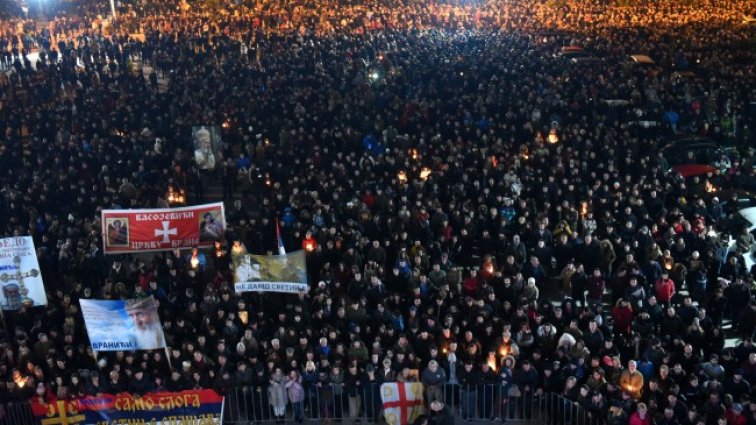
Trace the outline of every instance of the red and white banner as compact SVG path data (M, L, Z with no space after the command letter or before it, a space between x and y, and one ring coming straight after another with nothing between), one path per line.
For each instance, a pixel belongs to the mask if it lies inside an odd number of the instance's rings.
M128 253L150 251L163 251L181 248L191 248L195 246L212 246L215 240L223 239L226 227L224 207L223 202L186 207L166 209L103 210L101 215L104 250L106 254Z
M384 412L384 417L388 425L407 425L414 422L416 418L422 414L424 410L423 405L423 385L420 383L385 383L381 385L380 389Z

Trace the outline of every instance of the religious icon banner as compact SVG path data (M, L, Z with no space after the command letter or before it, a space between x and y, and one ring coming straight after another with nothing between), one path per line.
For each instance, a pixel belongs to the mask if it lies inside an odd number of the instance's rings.
M192 146L193 154L196 166L203 172L213 172L216 168L220 168L223 162L222 153L222 147L221 132L219 126L196 126L192 128Z
M274 255L270 256L243 254L234 259L235 281L235 292L270 292L295 293L308 291L305 252L301 250L283 255Z
M104 351L117 351L148 350L166 347L163 329L157 312L158 302L152 297L147 298L123 300L94 300L80 299L80 304L91 346L95 352Z
M193 206L167 209L103 210L101 216L104 252L110 254L152 251L163 251L200 246L212 246L215 240L223 240L226 227L224 207L223 202Z
M0 307L4 310L17 310L22 306L30 307L37 306L43 306L47 304L47 300L33 239L31 236L0 238L0 285L3 289L0 293Z
M125 393L83 397L69 400L47 400L41 401L36 397L31 400L31 408L36 424L43 425L64 424L95 425L137 424L207 424L220 425L222 421L223 398L213 390L189 390L180 392L163 392L149 393L141 396Z

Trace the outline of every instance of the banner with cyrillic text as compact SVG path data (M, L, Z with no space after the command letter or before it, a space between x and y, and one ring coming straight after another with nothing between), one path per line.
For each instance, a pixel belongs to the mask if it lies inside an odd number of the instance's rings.
M91 346L94 352L107 351L151 350L166 347L163 328L158 315L158 302L152 297L140 299L118 300L94 300L80 299L80 304Z
M33 239L31 236L0 238L0 285L3 289L0 293L0 307L4 310L17 310L22 306L28 307L43 306L47 304L47 300Z
M223 397L212 390L190 390L181 392L158 392L137 396L126 393L114 395L108 394L64 400L41 401L36 397L31 400L32 412L37 425L67 424L94 425L147 424L188 424L221 425L222 419Z
M253 291L260 292L273 292L290 293L307 292L308 288L307 279L305 253L301 250L283 255L273 255L269 256L245 254L234 259L235 283L235 289L236 293Z
M166 209L103 210L101 216L104 252L108 254L153 251L163 251L200 246L212 246L215 240L223 240L226 227L224 206L223 202L186 207Z

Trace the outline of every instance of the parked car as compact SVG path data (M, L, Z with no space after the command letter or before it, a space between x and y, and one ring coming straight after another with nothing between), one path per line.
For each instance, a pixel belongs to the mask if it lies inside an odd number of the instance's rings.
M739 210L735 216L728 221L727 228L730 233L728 244L728 252L735 252L736 248L736 241L732 235L738 235L743 226L747 226L748 230L752 235L756 236L756 206L749 207ZM743 259L745 264L746 270L751 270L756 262L756 244L752 244L747 252L743 253Z
M652 59L647 55L637 54L635 54L630 56L630 57L635 64L644 65L655 65L655 63L653 59Z
M725 148L718 145L712 140L704 137L694 136L689 137L683 137L668 143L660 149L667 161L672 167L684 165L708 165L722 170L726 170L730 168L733 161L739 158L738 150L731 148Z
M580 46L572 45L564 46L555 54L555 57L569 59L577 57L582 57L589 56L585 49Z

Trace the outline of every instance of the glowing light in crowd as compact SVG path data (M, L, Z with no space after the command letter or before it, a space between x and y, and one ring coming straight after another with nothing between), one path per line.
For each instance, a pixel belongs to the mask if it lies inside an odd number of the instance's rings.
M306 241L305 242L305 248L307 252L311 252L315 249L315 245L314 241L308 241L310 240Z
M432 173L432 171L427 167L423 167L420 172L420 177L423 181L427 180Z
M15 371L13 375L13 380L15 383L19 388L23 388L27 383L27 378L22 375L19 371Z
M586 201L582 201L581 204L581 213L582 215L586 215L588 212L588 204Z
M520 148L520 154L522 159L524 160L528 160L529 158L529 150L527 146L527 145L522 144Z
M408 178L407 179L407 175L405 171L399 171L397 175L397 177L400 183L406 183Z
M199 264L199 257L198 259L197 255L192 255L191 259L190 260L191 267L194 269L198 268Z
M175 191L172 186L169 186L167 196L166 196L168 204L184 204L186 200L185 193L183 189L179 189L178 191Z
M498 370L498 366L495 354L489 354L487 361L488 366L495 372L499 371Z
M557 134L555 129L551 129L548 136L548 142L551 144L555 144L559 142L559 138Z
M717 191L717 189L711 182L707 180L705 184L705 188L706 192L711 193L712 193Z
M231 249L232 256L236 256L241 255L245 253L245 249L240 240L235 240Z

